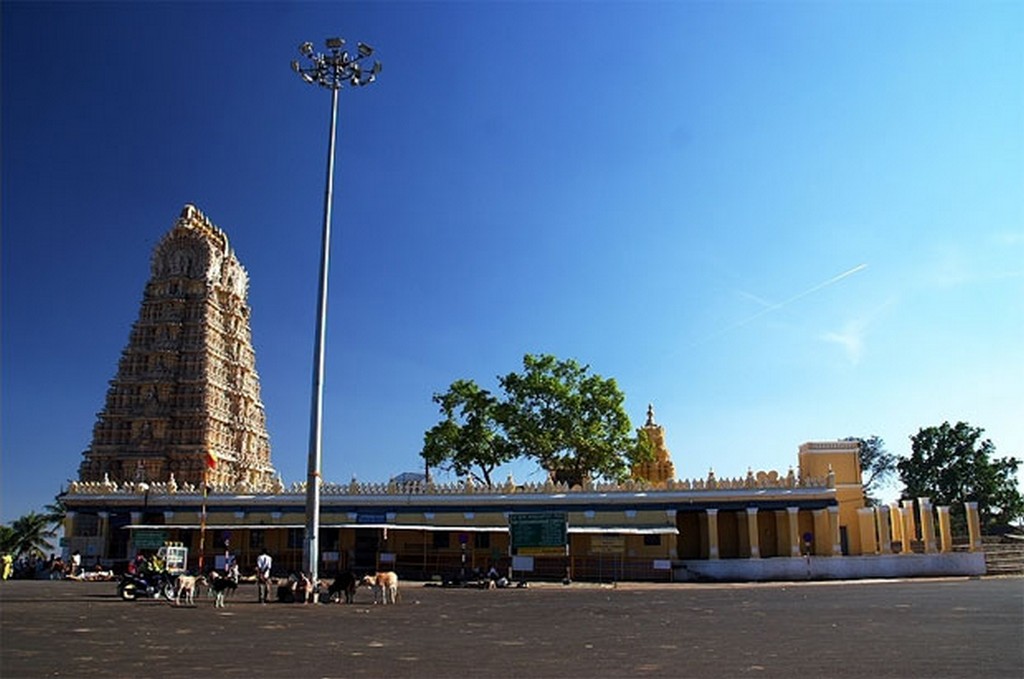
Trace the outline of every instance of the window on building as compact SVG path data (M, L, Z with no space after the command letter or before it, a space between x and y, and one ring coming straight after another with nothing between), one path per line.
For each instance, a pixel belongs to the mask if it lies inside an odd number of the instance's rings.
M662 544L661 535L659 534L644 534L644 546L659 546Z
M250 550L260 550L266 546L265 539L265 534L263 530L249 530L249 546Z
M433 545L435 549L445 549L449 547L450 543L450 537L448 532L442 531L433 532Z
M479 532L474 534L474 547L478 549L489 549L491 545L490 542L490 533L484 532Z
M289 549L299 549L303 548L304 542L304 528L288 528L287 545Z

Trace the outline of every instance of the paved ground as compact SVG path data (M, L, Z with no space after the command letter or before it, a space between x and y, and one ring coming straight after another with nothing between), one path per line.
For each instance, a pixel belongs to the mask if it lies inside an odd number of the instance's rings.
M361 590L355 605L257 604L254 586L243 586L223 610L204 596L193 609L156 601L123 602L116 598L114 583L8 581L0 586L0 677L288 677L611 677L634 676L687 677L1024 677L1024 578L931 580L754 585L538 586L517 590L445 590L405 584L397 607L371 606L369 590Z

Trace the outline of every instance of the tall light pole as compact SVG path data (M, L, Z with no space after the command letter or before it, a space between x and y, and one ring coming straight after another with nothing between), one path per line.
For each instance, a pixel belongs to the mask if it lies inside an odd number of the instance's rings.
M344 50L345 40L341 38L327 38L326 43L327 53L316 53L311 42L304 42L299 49L306 62L293 61L291 67L305 82L329 89L332 93L321 255L319 277L318 303L314 355L308 467L306 494L306 520L303 558L306 572L314 583L318 580L320 505L322 430L322 410L329 257L338 93L346 84L351 87L364 86L374 81L381 68L380 62L374 62L372 69L364 70L360 62L372 54L372 48L362 43L357 43L357 53L354 57Z

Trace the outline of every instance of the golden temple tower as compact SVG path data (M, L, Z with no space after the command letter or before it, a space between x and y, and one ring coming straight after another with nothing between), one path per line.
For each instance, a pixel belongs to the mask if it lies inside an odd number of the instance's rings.
M650 443L654 454L654 461L637 463L632 469L632 478L648 480L657 487L663 485L668 481L676 479L675 471L670 454L665 442L665 433L664 428L655 422L653 404L648 404L647 417L644 427L638 430L638 435L645 435Z
M186 205L172 229L162 239L153 252L150 278L144 290L141 308L95 424L91 446L84 452L78 475L82 481L168 481L172 474L178 483L208 483L246 486L252 490L268 489L275 478L250 329L250 308L247 301L248 275L230 248L227 236L193 205Z

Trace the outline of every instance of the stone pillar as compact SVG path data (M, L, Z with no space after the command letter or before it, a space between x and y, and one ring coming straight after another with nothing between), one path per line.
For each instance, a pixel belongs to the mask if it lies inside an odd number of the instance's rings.
M814 533L813 531L814 541L811 551L812 555L821 556L829 554L829 550L825 548L829 543L830 530L829 513L826 509L819 509L812 512L814 520Z
M719 559L719 541L718 536L717 509L707 509L706 512L707 515L709 559Z
M913 500L902 500L903 536L903 546L902 553L907 554L912 553L912 542L916 537L916 526L914 514L914 507Z
M881 505L874 508L876 516L877 528L879 539L879 551L883 554L892 554L892 530L890 522L890 508L885 505Z
M965 502L966 515L970 546L969 548L971 552L982 550L980 519L977 502Z
M829 524L829 529L832 544L831 553L834 556L841 556L842 552L839 521L839 506L828 506Z
M678 527L676 532L668 534L667 539L668 545L668 557L673 560L678 559ZM673 525L677 525L677 510L671 509L666 511L666 516L672 520Z
M922 540L924 544L925 553L936 553L937 549L936 544L933 515L931 503L929 498L923 497L918 499L920 511L920 519Z
M110 512L101 510L98 514L99 523L98 530L101 540L100 553L97 555L102 559L106 559L109 555L110 531Z
M75 525L74 527L76 512L72 510L69 510L65 512L63 523L65 537L69 538L76 536Z
M862 508L857 510L860 533L861 545L861 554L873 554L877 553L877 543L875 531L875 511L871 508Z
M893 541L904 542L903 532L903 525L902 510L900 507L898 502L893 502L890 506L890 517L893 535L892 537Z
M950 515L950 508L947 506L937 506L941 546L941 552L952 552L952 537Z
M758 519L757 515L758 511L758 507L750 507L746 508L747 518L748 537L750 548L750 558L760 558Z
M801 556L801 537L799 531L799 523L798 519L799 511L799 507L786 507L788 526L789 552L791 557L797 557Z

